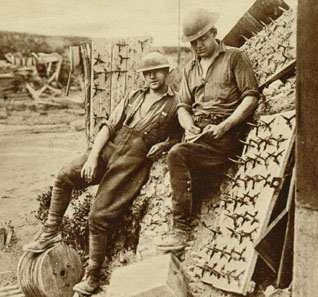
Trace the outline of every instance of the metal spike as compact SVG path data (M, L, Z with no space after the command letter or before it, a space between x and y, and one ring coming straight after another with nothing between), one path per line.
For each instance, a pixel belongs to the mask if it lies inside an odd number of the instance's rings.
M256 133L255 133L257 137L259 129L261 126L262 125L252 123L250 122L246 122L246 124L256 129Z
M274 117L271 121L267 122L263 120L260 119L259 121L261 122L263 127L265 127L265 129L263 130L269 129L267 130L271 131L271 125L275 120L275 119Z
M120 66L122 64L123 60L127 60L131 57L125 57L119 54L118 57L119 55L120 61Z
M283 138L281 133L277 138L273 137L271 137L271 141L272 140L276 142L276 147L278 150L279 146L279 143L283 142L289 139L287 138Z
M259 152L262 142L264 141L261 139L257 140L255 139L251 139L250 141L256 144L257 149Z
M96 59L95 57L94 59L95 61L94 66L98 64L105 64L106 62L101 59L101 56L99 52Z
M121 42L117 43L116 44L117 48L118 46L118 51L121 52L121 48L125 46L128 46L128 44L124 42L125 43L119 43Z
M238 180L237 176L236 178L234 178L227 174L224 175L227 176L233 183L233 188L238 187L239 187L239 185L237 181L238 181Z
M292 126L291 121L295 116L295 114L290 117L287 117L283 115L280 116L286 121L286 122L289 128L292 129Z
M240 139L239 141L245 145L245 146L255 148L255 147L252 143L251 145L251 141L247 142Z

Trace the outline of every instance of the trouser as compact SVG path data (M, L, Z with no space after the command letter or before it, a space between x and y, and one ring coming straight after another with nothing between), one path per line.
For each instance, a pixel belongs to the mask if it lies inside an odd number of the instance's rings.
M149 147L139 133L127 127L123 127L117 134L114 139L106 144L99 159L97 171L95 178L90 182L81 177L81 170L87 159L89 151L80 157L75 159L69 164L63 167L58 174L54 185L48 219L46 223L47 226L55 226L59 225L70 201L72 189L83 189L91 185L99 184L98 190L91 207L88 220L90 234L97 236L106 233L108 227L112 220L118 217L130 204L133 199L139 192L141 187L147 180L151 164L151 161L146 157ZM98 246L96 252L103 247Z
M172 208L174 220L174 227L184 230L189 230L189 221L193 211L193 188L200 188L200 182L207 180L205 175L220 175L220 172L228 161L228 158L239 153L241 147L238 140L242 135L244 131L244 127L240 125L232 129L224 135L221 139L216 140L207 134L194 143L180 143L174 146L168 153L168 165L172 190Z

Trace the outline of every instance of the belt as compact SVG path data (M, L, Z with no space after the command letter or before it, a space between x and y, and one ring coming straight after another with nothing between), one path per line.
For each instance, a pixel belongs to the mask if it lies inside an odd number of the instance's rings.
M201 128L203 128L209 124L217 125L219 124L227 118L229 116L225 116L213 114L201 114L197 115L193 115L194 124Z

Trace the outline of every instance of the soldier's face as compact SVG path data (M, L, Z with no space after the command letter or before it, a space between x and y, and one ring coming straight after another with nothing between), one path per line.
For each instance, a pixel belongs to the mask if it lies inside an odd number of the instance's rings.
M145 71L143 73L147 86L154 90L157 90L165 86L166 86L166 78L168 74L168 69L166 68L162 69L157 69L153 70Z
M209 31L202 36L195 40L190 42L191 46L197 55L200 57L208 58L211 57L213 53L217 47L217 43L215 39L215 35L213 32Z

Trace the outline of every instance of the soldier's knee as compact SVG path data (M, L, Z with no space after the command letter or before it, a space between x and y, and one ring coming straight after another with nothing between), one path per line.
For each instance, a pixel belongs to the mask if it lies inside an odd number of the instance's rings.
M89 229L94 232L95 231L99 228L96 227L98 226L97 222L98 222L97 216L94 213L90 212L88 217L88 221Z
M55 187L58 187L63 188L69 186L70 186L70 169L65 166L59 170L55 180Z
M92 210L89 214L88 219L89 230L93 233L97 234L103 232L107 231L109 227L109 220L102 216L97 212L92 212Z
M184 145L182 144L176 144L176 145L172 147L168 153L167 159L168 163L168 164L172 164L181 160L184 158Z

